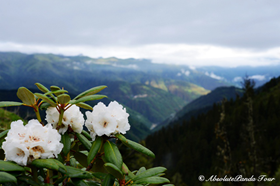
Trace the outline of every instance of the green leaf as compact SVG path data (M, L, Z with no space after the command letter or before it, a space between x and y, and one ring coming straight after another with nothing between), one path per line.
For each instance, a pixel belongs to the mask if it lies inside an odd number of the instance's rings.
M48 97L46 95L38 93L35 93L36 96L44 101L48 103L53 107L56 107L56 103Z
M89 172L81 170L81 169L76 168L69 166L65 166L67 171L66 175L71 178L75 178L86 179L94 178L93 177Z
M40 109L45 110L49 107L52 106L48 103L44 102L40 105Z
M72 104L76 104L82 102L90 101L94 100L98 100L106 97L108 96L102 95L88 95L90 96L86 96L81 98L77 100L72 100L68 103Z
M65 93L69 93L68 92L67 90L58 90L54 91L49 91L46 93L44 94L46 95L56 94L54 95L58 94L57 95Z
M35 84L38 88L40 90L44 93L49 92L48 88L47 88L43 85L39 83L35 83Z
M26 170L22 167L13 162L0 160L0 171L24 171Z
M103 181L101 185L104 186L113 186L115 181L115 179L113 175L109 174L108 174Z
M150 150L140 144L130 140L126 139L123 135L119 134L114 135L125 145L137 151L147 155L151 157L155 158L155 154Z
M107 173L106 168L105 170L104 164L105 160L102 159L104 159L103 156L100 158L96 158L96 160L94 162L93 166L91 170L92 172L96 172ZM96 176L95 174L94 176Z
M81 133L87 138L87 139L92 140L92 138L88 132L84 130L83 129Z
M8 173L4 172L0 172L0 183L5 183L12 182L16 183L17 181L16 177Z
M90 180L90 181L87 182L88 186L100 186L100 183L99 183L95 181Z
M137 184L157 184L170 183L170 182L167 178L159 177L150 177L146 178L143 178L135 181L134 183Z
M70 160L70 165L73 167L77 167L77 160L73 157L71 157Z
M151 168L136 175L133 179L133 181L149 177L155 176L161 173L162 173L167 170L165 167L153 167L155 168Z
M52 86L50 87L51 91L53 91L62 90L57 86Z
M89 152L90 150L92 145L90 141L83 135L78 133L76 133L76 135L79 140L84 146Z
M106 178L105 177L107 176L107 173L97 172L93 172L92 174L94 177L102 180Z
M39 168L45 168L59 171L63 173L65 173L66 167L67 166L65 166L59 161L55 159L35 159L37 160L33 160L31 164L32 165Z
M24 104L20 102L5 101L1 101L3 102L0 102L0 107L5 107L16 106L20 106Z
M76 186L88 186L88 184L84 181L81 179L71 179L72 181L75 185Z
M142 167L137 171L136 176L146 171L146 168L144 167Z
M82 97L91 95L95 94L99 92L105 88L108 87L103 85L101 86L94 87L85 91L81 93L77 96L73 99L75 100L78 99Z
M17 178L17 179L26 183L29 185L35 186L39 186L41 184L39 184L33 180L34 179L28 176L20 176L18 177Z
M89 165L91 162L95 157L99 151L101 147L102 143L102 138L98 136L97 136L90 149L87 159L87 164Z
M68 133L64 133L61 137L61 141L64 146L63 147L62 151L64 155L67 155L69 152L71 148L71 141L70 137Z
M0 139L5 137L9 131L9 129L6 130L0 133Z
M115 143L113 143L107 140L104 145L104 157L106 161L107 162L111 163L115 165L116 165L121 171L122 167L123 162L121 153L120 153L118 148Z
M58 170L59 168L59 166L52 160L54 159L36 159L32 161L31 165L32 165L39 168L46 168L54 170Z
M87 167L88 166L87 161L87 156L84 154L80 152L76 152L74 153L74 157L83 167Z
M65 94L62 94L58 96L57 95L58 101L60 104L67 104L71 99L69 95Z
M136 176L129 170L129 169L125 163L123 163L122 168L122 172L127 175L128 175L129 178L132 179Z
M60 96L58 95L64 94L62 93L66 90L61 89L57 86L51 86L50 88L52 93L56 94L54 95L56 96ZM60 92L61 91L63 92Z
M77 106L81 108L83 108L89 110L93 110L92 106L89 105L85 103L81 102L80 103L76 103Z
M119 179L123 179L124 176L121 170L115 165L111 163L105 163L104 165L106 170L111 174L117 178Z
M20 87L17 92L17 95L18 97L24 104L29 105L33 105L37 102L36 101L34 94L31 91L24 87Z

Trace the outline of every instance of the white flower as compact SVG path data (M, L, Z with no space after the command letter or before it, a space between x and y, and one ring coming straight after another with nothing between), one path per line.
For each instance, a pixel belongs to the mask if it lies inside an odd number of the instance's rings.
M47 139L46 137L47 147L45 149L45 153L42 154L42 158L50 158L54 156L57 158L57 156L61 151L63 147L63 145L61 142L60 144L61 136L56 130L52 128L51 124L47 124L45 127L45 133L47 133Z
M61 151L64 145L60 141L61 137L59 133L49 124L45 126L41 125L38 120L30 120L27 125L24 126L22 121L19 120L11 123L11 128L8 134L3 143L2 147L5 152L6 158L8 160L14 161L19 164L25 166L29 161L30 163L33 159L57 157L57 156Z
M24 127L23 122L24 121L18 120L11 123L11 129L12 129L14 130L9 130L8 134L9 136L13 136L12 138L8 138L5 140L10 142L15 141L24 141L27 136L27 129Z
M62 125L59 129L59 133L60 133L64 134L67 130L69 125L73 130L74 132L81 133L83 128L84 120L83 115L80 111L78 106L74 105L73 105L65 111L63 115L62 124ZM46 120L47 122L52 124L55 129L58 127L59 115L59 113L55 107L49 107L46 112Z
M130 125L128 121L129 114L127 113L125 108L117 102L116 101L110 102L109 106L108 104L108 109L110 109L109 113L110 112L113 118L114 116L117 122L117 125L115 133L120 133L125 134L126 132L126 131L130 130Z
M29 155L29 151L26 147L25 144L18 143L14 141L12 142L3 142L3 143L2 147L5 152L6 160L10 160L16 162L17 164L25 166L27 163Z
M119 104L115 101L110 103L107 108L102 102L100 102L95 106L93 107L93 111L91 112L87 111L86 113L87 119L85 123L86 126L90 132L91 135L94 141L96 135L100 136L105 135L110 136L113 134L117 133L121 133L125 134L128 129L129 131L130 127L130 126L128 122L128 118L129 114L127 113L126 112L125 108L123 109L122 105Z
M85 124L91 133L95 133L99 136L105 135L109 136L115 131L117 124L116 120L112 117L108 111L107 107L101 102L98 103L98 104L93 107L93 111L91 112L87 111L86 113L87 119L85 123Z

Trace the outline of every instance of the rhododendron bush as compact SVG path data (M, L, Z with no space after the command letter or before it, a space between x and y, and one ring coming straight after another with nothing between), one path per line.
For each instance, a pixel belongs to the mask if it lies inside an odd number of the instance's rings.
M105 98L107 96L97 94L107 86L100 86L92 88L71 99L67 91L56 86L51 86L49 89L39 83L35 84L42 93L33 93L25 87L20 87L17 92L17 96L23 102L0 102L0 107L17 106L27 106L33 108L37 118L27 121L26 125L22 120L12 122L9 129L0 133L0 149L2 149L5 155L5 159L0 161L0 184L5 185L94 185L108 186L113 185L133 185L168 184L169 180L163 177L166 168L162 167L156 167L148 169L143 167L138 170L130 170L123 161L122 155L119 150L119 145L123 144L130 148L151 157L156 157L150 150L135 142L125 138L124 134L131 128L128 119L129 115L124 107L114 100L107 106L101 102L92 107L84 102ZM43 121L39 112L46 112L46 117ZM85 118L79 108L90 110L85 112Z

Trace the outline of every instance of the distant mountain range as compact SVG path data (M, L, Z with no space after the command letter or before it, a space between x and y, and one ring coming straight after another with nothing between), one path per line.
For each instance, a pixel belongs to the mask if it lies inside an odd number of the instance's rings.
M207 93L214 88L223 85L227 84L222 81L217 80L198 72L191 76L178 76L178 72L181 72L181 66L154 64L148 60L128 59L106 58L95 59L83 56L76 56L72 57L49 54L33 54L29 55L20 53L10 53L2 52L0 55L0 89L16 89L21 86L32 88L36 88L34 83L39 82L47 86L56 85L63 87L74 94L78 93L94 86L103 85L109 86L102 93L113 99L118 101L143 115L151 122L145 125L150 126L154 123L158 123L167 118L169 115L178 111L186 104L196 98Z
M173 116L185 106L189 103L203 95L207 94L218 87L225 86L231 86L236 84L238 77L243 77L246 73L250 76L258 77L263 76L267 77L263 81L267 80L275 74L280 71L275 69L270 75L266 70L263 74L256 70L250 73L253 68L250 67L244 72L234 69L231 73L230 69L215 67L205 67L197 68L181 65L157 64L145 59L119 59L114 57L108 58L92 58L84 56L68 56L49 54L26 54L15 52L0 52L0 90L15 90L21 86L24 86L31 89L36 89L35 83L39 82L47 86L56 85L64 88L74 95L92 87L100 85L105 85L109 86L100 93L109 96L109 100L115 100L127 107L133 117L134 122L138 121L138 127L142 128L148 134L150 128ZM0 96L0 101L6 99ZM108 100L100 100L104 102L108 102ZM258 85L263 82L257 81ZM145 136L144 132L141 137Z
M226 67L209 66L201 67L197 68L198 71L202 72L211 77L219 80L223 80L235 86L240 87L240 83L242 80L246 75L255 81L256 85L256 87L259 87L263 85L267 82L272 78L274 77L278 77L280 74L280 65L271 65L269 66L258 66L256 67L246 66L230 67L232 68Z

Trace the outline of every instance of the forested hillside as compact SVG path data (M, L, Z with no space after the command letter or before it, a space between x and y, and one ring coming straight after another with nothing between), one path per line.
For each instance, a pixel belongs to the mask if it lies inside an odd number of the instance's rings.
M188 185L202 185L203 183L198 180L198 175L204 175L206 179L213 175L217 175L222 178L224 175L231 176L241 175L244 177L258 176L262 174L266 174L271 177L275 177L276 172L280 166L280 139L279 135L280 127L280 77L271 79L271 81L257 90L253 90L254 82L247 78L243 83L245 92L243 97L237 97L235 101L225 99L219 104L214 104L211 110L204 114L201 114L188 120L183 118L173 122L170 126L159 131L147 137L146 142L147 146L155 152L157 158L154 162L155 165L163 165L168 167L170 177L179 180L177 185L184 185L183 182ZM273 184L279 185L279 180Z
M211 108L214 103L218 103L224 98L229 100L231 99L235 100L236 97L239 97L243 95L243 91L242 89L233 86L229 87L219 87L215 89L206 95L204 95L190 102L174 115L162 122L153 129L154 131L158 130L163 127L168 125L176 120L181 119L187 120L188 119L193 116L196 116L201 113L204 113L211 109Z

